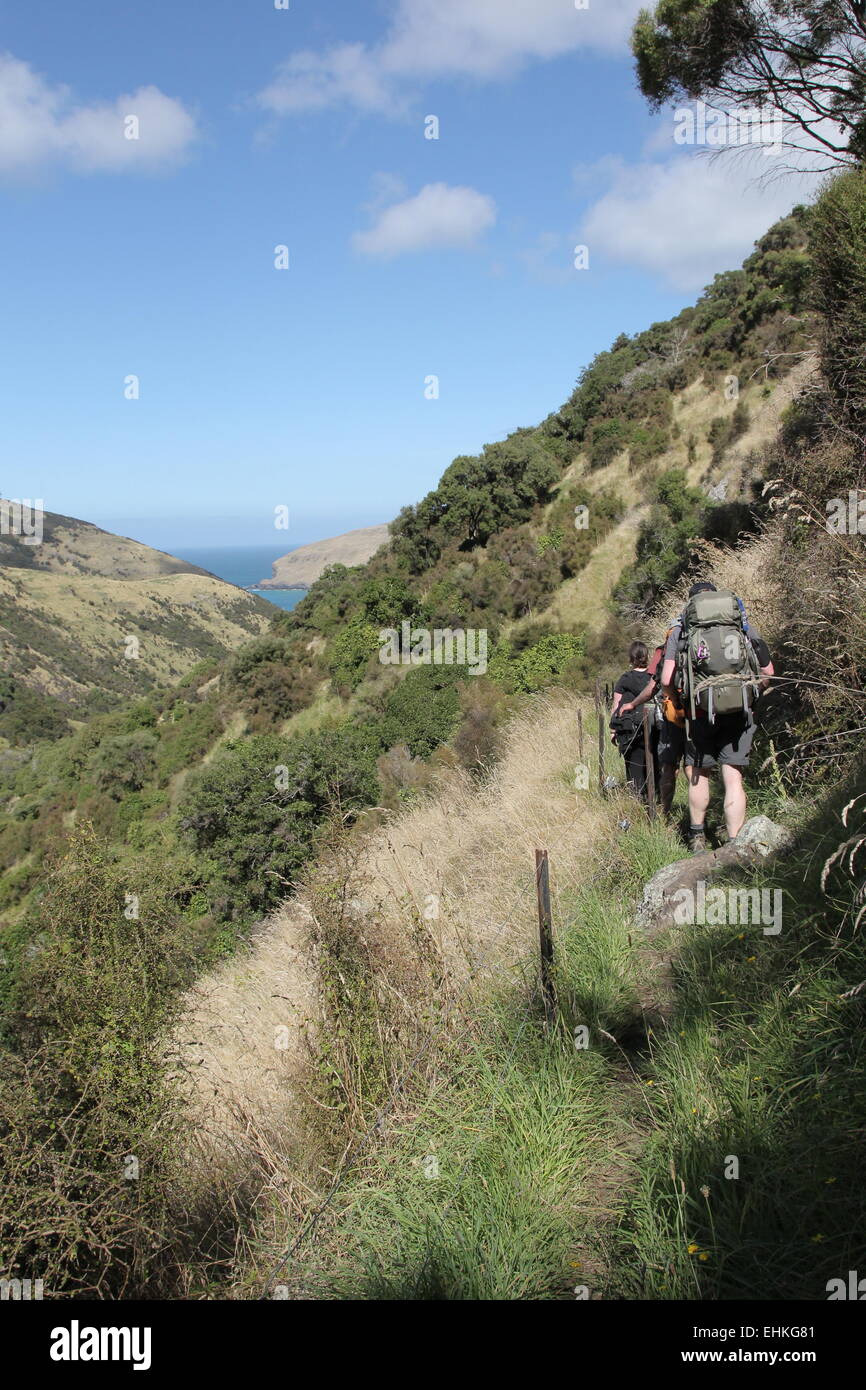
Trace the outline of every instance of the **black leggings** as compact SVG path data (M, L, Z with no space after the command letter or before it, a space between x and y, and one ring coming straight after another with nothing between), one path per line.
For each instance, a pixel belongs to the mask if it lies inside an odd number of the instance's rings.
M636 795L643 797L646 795L646 766L645 751L642 736L632 743L630 747L623 751L626 767L627 780Z

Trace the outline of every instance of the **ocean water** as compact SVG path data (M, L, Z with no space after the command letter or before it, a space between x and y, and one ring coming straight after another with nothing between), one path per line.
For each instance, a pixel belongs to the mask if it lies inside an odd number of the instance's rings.
M257 594L262 598L285 610L292 610L307 592L303 589L263 590L254 587L257 582L270 576L272 563L294 547L283 546L239 546L192 548L177 548L173 551L178 557L202 568L222 579Z

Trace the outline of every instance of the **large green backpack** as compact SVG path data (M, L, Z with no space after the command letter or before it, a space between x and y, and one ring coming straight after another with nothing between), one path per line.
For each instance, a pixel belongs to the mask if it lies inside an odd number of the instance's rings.
M750 710L759 692L759 665L750 641L745 631L742 609L734 593L722 590L700 592L689 600L684 611L678 659L682 687L692 719L700 708L711 723L716 716Z

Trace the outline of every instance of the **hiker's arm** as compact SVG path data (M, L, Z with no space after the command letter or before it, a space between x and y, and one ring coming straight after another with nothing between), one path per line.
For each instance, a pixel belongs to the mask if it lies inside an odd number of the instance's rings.
M672 685L676 664L674 658L669 658L664 661L662 671L661 682L663 694L669 698L673 698L675 692L673 690Z
M615 717L619 708L622 698L622 693L618 691L614 691L611 712L611 720ZM616 734L612 729L610 740L612 743L616 743Z
M759 689L761 694L768 689L772 677L775 673L768 646L756 629L752 628L749 634L754 654L758 662L760 678Z
M646 687L630 702L622 706L622 713L630 711L645 703L652 697L655 687L655 681L651 678Z

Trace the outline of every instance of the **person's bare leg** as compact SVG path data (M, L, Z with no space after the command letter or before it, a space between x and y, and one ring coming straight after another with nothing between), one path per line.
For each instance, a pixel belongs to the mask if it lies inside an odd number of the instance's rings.
M724 788L724 806L726 826L730 839L736 838L742 828L746 817L747 802L741 767L722 764L722 773Z
M686 770L688 779L688 792L690 823L690 827L703 827L710 798L710 787L709 772L689 766Z

